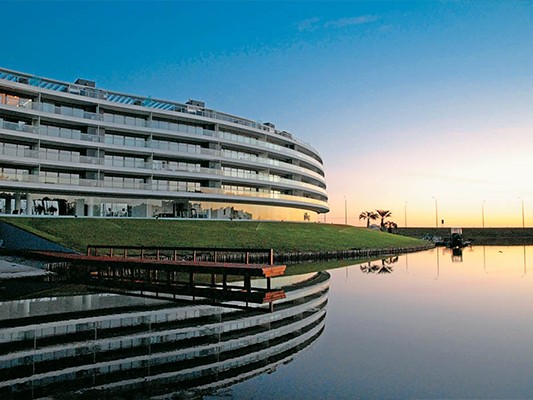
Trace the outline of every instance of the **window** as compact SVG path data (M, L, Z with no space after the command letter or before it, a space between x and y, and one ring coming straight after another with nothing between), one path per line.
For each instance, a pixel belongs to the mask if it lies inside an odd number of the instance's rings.
M32 106L32 99L28 98L25 98L4 93L0 93L0 104L3 104L16 107L30 108L31 110Z

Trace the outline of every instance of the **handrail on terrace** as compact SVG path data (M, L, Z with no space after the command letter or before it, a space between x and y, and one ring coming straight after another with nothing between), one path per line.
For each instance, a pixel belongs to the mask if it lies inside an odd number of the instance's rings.
M144 259L153 258L155 253L155 260L168 259L163 252L171 252L170 261L179 261L185 255L192 256L192 261L196 263L200 253L210 253L213 262L220 262L221 258L220 253L239 254L244 257L244 264L252 264L251 254L268 254L268 265L274 265L274 250L271 248L220 248L214 247L209 248L195 247L163 246L116 245L87 245L87 250L86 255L94 257L125 258L137 258ZM98 254L98 250L105 250L105 252ZM114 250L118 250L118 253Z
M139 106L162 111L172 111L192 115L198 115L249 127L267 132L272 132L280 136L286 137L301 145L310 149L318 154L317 150L309 143L294 137L291 133L271 128L263 123L206 108L197 109L186 104L179 103L170 101L126 94L118 92L105 90L93 87L89 87L79 84L55 80L36 76L31 74L23 73L3 68L0 68L0 79L12 82L25 84L59 92L67 93L91 98L95 98L121 104Z

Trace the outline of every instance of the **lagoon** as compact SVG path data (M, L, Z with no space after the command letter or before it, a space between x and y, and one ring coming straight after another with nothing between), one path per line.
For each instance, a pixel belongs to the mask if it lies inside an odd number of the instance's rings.
M367 264L331 270L330 289L325 331L313 346L290 363L279 368L273 373L240 383L227 390L226 395L235 399L266 398L322 399L475 398L533 398L533 270L528 274L528 260L533 260L533 246L500 247L499 246L464 248L461 256L452 254L451 250L441 248L402 256L383 266L380 261L371 263L379 268L370 273Z
M281 278L277 285L291 285L286 302L278 306L274 314L238 311L207 305L184 305L145 299L98 295L1 303L0 352L0 390L5 398L37 398L45 395L55 398L109 396L116 398L171 398L297 399L500 398L533 398L533 384L533 272L528 273L528 260L533 260L533 246L479 246L464 249L460 254L441 248L332 269L326 274ZM64 316L50 317L44 312L52 308L70 311ZM30 317L31 326L8 319ZM51 333L56 336L54 340L39 337Z

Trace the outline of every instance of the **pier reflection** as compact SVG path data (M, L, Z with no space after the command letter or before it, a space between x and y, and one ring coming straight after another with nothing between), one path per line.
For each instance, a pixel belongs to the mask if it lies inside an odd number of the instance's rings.
M0 303L0 395L4 398L124 398L150 396L180 397L186 390L188 396L198 396L272 370L294 358L300 351L313 343L324 330L329 287L329 273L323 272L299 277L284 278L287 285L283 284L287 297L278 303L274 312L269 313L264 310L240 310L206 304L177 304L168 301L104 294L25 300Z

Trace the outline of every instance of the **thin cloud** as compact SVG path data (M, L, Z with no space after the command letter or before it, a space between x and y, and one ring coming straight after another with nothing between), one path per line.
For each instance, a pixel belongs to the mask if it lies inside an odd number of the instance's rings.
M320 18L316 17L312 18L310 18L302 21L297 24L297 27L298 31L310 31L314 30L318 28L318 23L320 22Z
M308 32L317 30L318 29L338 29L347 27L352 26L356 26L374 22L380 18L374 15L363 15L363 16L344 18L333 20L329 20L321 23L321 18L317 17L310 18L299 22L296 26L297 26L298 31L303 32L308 31Z
M347 18L342 18L340 19L327 21L324 25L325 28L331 28L329 27L337 28L341 28L349 26L361 25L373 22L379 19L378 17L373 15L365 15L363 16Z

